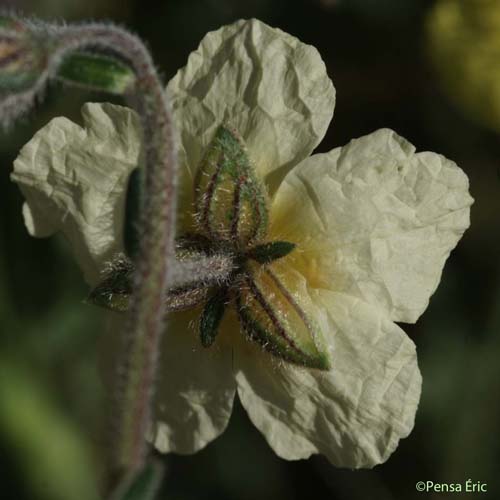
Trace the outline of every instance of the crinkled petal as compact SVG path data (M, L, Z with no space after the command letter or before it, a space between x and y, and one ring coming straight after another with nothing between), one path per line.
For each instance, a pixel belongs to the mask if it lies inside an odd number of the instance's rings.
M278 169L285 170L308 156L323 137L333 114L335 99L334 87L327 75L325 65L315 48L280 30L254 19L247 21L240 21L207 34L196 51L191 54L186 67L180 70L170 82L167 89L172 101L175 122L181 138L180 156L193 177L205 150L213 138L217 128L225 121L239 131L246 143L252 159L261 178Z
M168 326L161 340L159 367L155 389L153 423L148 438L159 451L186 454L195 453L220 435L226 428L231 414L236 388L232 367L232 351L229 341L217 342L208 349L202 347L197 329L197 319L202 311L197 309L190 312L177 312L169 315ZM101 340L99 348L99 370L105 385L111 394L117 371L118 356L123 350L123 331L126 320L126 314L109 313L107 331ZM226 334L234 335L236 323L225 321Z
M311 285L353 295L384 310L393 321L415 322L425 309L439 282L445 261L470 223L469 214L473 200L469 194L467 177L456 164L440 155L429 152L416 153L412 145L389 129L383 129L351 142L326 154L314 155L293 169L280 186L273 200L270 217L272 238L297 242L294 265L306 275Z
M194 312L173 313L169 317L169 324L163 338L159 364L158 383L156 387L155 412L152 442L161 453L171 451L183 454L189 454L198 451L221 434L227 426L231 413L236 388L232 368L232 358L231 349L216 344L209 349L202 347L194 318L200 317L200 310Z
M326 372L302 368L286 363L278 363L273 358L249 342L235 352L235 365L239 396L250 418L279 456L286 459L302 459L316 453L324 454L336 467L365 468L384 462L395 449L400 439L406 437L411 431L420 396L421 377L417 364L415 346L402 330L374 307L350 296L325 290L310 289L310 314L320 321L330 343L332 369Z
M65 118L56 118L44 127L24 146L14 164L12 180L18 183L26 200L23 210L26 225L31 236L46 237L60 231L68 240L88 283L95 284L103 263L122 248L124 201L128 176L132 169L138 165L141 147L141 128L137 115L129 109L115 105L88 103L82 109L84 128Z

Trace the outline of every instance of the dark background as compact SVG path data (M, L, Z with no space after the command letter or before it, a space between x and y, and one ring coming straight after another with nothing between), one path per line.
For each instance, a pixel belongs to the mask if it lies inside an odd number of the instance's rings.
M147 41L166 81L176 72L207 31L241 18L256 17L319 48L338 93L334 120L319 150L323 152L381 127L391 127L422 150L438 151L457 162L470 178L471 192L476 201L472 209L472 224L446 265L441 283L425 314L415 326L401 325L416 342L424 382L423 394L414 430L386 463L366 472L336 469L321 457L290 463L276 457L237 403L227 432L201 452L191 457L166 456L167 476L160 498L171 500L212 499L222 500L377 499L461 498L500 499L500 283L499 279L500 145L500 121L495 118L495 100L487 93L500 87L500 78L478 96L476 88L462 77L455 82L471 98L465 107L452 78L447 78L462 62L459 45L453 58L441 57L437 49L442 33L426 29L435 14L433 0L247 0L243 3L232 0L36 0L10 3L27 14L67 21L110 19L137 32ZM0 135L0 498L23 500L91 500L95 475L99 475L103 441L104 395L95 366L104 320L103 312L82 303L88 291L62 239L34 240L27 235L21 216L22 197L9 179L10 167L20 148L51 118L62 114L79 121L80 104L90 100L110 100L106 96L53 87L33 114L9 133ZM417 493L416 481L465 484L467 478L488 483L488 493ZM500 66L500 33L484 43L485 31L476 26L477 45ZM447 1L475 7L489 19L500 18L499 1ZM488 105L480 111L473 109L477 97ZM483 78L478 72L469 75L472 81ZM475 38L467 48L474 50Z

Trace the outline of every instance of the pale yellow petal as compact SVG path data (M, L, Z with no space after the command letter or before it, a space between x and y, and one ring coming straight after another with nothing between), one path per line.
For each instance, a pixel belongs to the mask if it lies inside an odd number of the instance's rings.
M155 387L154 406L152 425L147 437L157 450L163 453L172 452L183 454L191 454L197 452L223 433L228 424L232 409L236 388L232 365L232 349L230 343L217 341L210 349L202 347L197 329L197 320L200 314L200 309L189 312L178 312L170 314L166 330L162 338L158 364L157 383ZM101 340L99 348L99 367L102 378L109 392L112 393L118 366L118 353L123 351L123 331L126 319L126 314L111 313L108 317L107 331ZM230 329L234 333L234 320Z
M274 198L271 210L271 237L298 243L293 265L306 275L311 285L356 296L386 312L393 321L415 322L426 308L430 297L438 286L445 261L469 225L469 210L473 201L468 191L468 179L462 170L453 162L438 154L427 152L415 154L413 146L390 130L384 129L352 141L345 147L336 149L327 154L314 155L293 169L284 180Z
M384 462L396 448L400 439L406 437L412 430L420 396L421 378L417 364L415 346L400 328L390 321L375 308L353 297L329 291L309 289L309 312L320 322L330 345L332 369L326 372L297 367L288 363L278 362L253 344L247 343L235 352L235 365L239 396L250 418L279 456L290 460L306 458L315 453L324 454L336 467L365 468Z
M201 310L171 314L167 330L163 337L159 364L158 383L156 387L155 410L152 441L157 449L162 452L172 451L183 454L190 454L199 450L221 434L227 426L231 413L236 388L232 368L232 358L231 349L217 343L210 348L202 348L195 318L199 317Z
M122 248L124 202L128 176L132 169L138 165L141 148L141 130L137 115L129 109L115 105L89 103L82 108L83 128L65 118L55 118L42 129L24 146L14 164L13 181L18 183L26 200L23 210L26 226L32 236L45 237L60 231L68 241L88 283L95 284L103 264Z
M284 171L309 155L323 137L333 114L335 92L321 57L315 48L280 30L254 19L247 21L240 21L207 34L196 51L191 54L186 65L170 82L167 89L171 97L175 121L181 140L180 157L193 177L208 144L213 138L215 130L225 121L238 130L248 146L249 154L261 178L275 171Z

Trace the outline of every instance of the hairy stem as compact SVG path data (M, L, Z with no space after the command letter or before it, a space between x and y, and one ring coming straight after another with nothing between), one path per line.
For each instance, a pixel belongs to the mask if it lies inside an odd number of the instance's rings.
M137 76L135 88L137 106L142 122L146 152L146 164L141 183L143 193L140 214L140 243L130 310L124 333L125 348L116 391L119 408L117 431L118 439L114 446L115 452L112 462L112 469L118 474L133 474L144 467L147 450L147 445L144 437L149 426L160 336L165 328L163 308L164 291L170 287L175 251L174 247L176 196L176 149L170 111L166 94L148 51L140 40L126 31L117 27L101 25L86 25L79 27L63 27L56 30L54 38L56 45L53 54L50 73L54 73L66 54L86 48L102 48L113 51L127 61Z

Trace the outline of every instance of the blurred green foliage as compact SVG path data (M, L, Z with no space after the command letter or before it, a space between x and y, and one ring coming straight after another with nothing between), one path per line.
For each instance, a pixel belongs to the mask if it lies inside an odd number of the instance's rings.
M500 55L500 3L496 0L439 0L428 17L428 51L447 93L462 110L481 123L500 132L500 67L498 63Z
M68 420L62 411L57 411L43 384L39 383L36 376L28 372L21 362L16 362L11 359L1 358L0 363L0 400L2 404L0 415L0 427L5 437L12 445L14 456L22 465L25 476L36 495L47 500L89 500L98 499L96 489L97 485L96 478L91 466L89 448L83 436Z
M488 47L494 47L500 30L498 2L473 0L456 1L406 0L363 1L337 0L251 0L239 3L232 0L170 0L162 3L143 0L25 0L16 4L29 14L71 20L111 18L125 24L146 39L165 78L170 78L207 31L241 17L258 17L318 47L337 89L337 109L332 125L319 150L325 151L381 127L393 128L423 150L439 151L457 162L468 174L476 203L472 209L472 225L445 267L442 283L418 325L401 325L416 342L424 381L423 395L414 430L387 463L367 472L335 469L321 457L290 463L277 458L237 404L227 433L193 457L163 456L168 471L160 498L171 500L267 500L319 498L354 500L441 499L441 493L417 493L416 481L463 482L470 478L488 483L488 491L478 498L500 498L500 479L496 476L500 461L500 223L500 149L496 84L500 61ZM42 106L12 132L0 135L0 446L2 466L1 498L21 500L93 499L107 440L103 423L106 411L105 396L96 369L98 344L105 327L104 314L82 302L88 292L63 240L35 240L26 235L21 216L22 197L7 176L20 147L53 116L64 115L78 121L80 104L89 100L110 100L106 95L64 91L55 85ZM477 497L466 493L453 495L453 499ZM468 112L462 115L451 103L458 103Z

